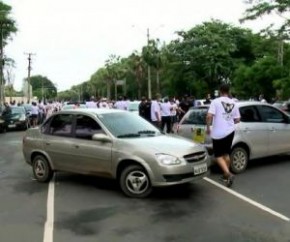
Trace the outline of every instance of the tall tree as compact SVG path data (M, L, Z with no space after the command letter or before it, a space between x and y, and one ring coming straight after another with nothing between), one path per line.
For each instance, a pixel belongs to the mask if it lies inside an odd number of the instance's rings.
M39 100L44 99L52 99L56 97L57 95L57 89L56 87L51 80L50 81L47 77L39 75L34 76L30 77L30 81L32 88L33 92L33 96L36 96Z

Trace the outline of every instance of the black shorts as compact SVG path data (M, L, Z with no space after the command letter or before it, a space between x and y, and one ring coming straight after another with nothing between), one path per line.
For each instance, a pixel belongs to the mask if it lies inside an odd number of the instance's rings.
M231 151L232 142L234 137L234 132L232 132L232 133L225 137L221 139L212 139L213 143L213 151L214 155L216 158L219 157L226 155L229 155Z
M30 117L32 118L30 119L37 119L38 117L38 115L34 114L33 113Z

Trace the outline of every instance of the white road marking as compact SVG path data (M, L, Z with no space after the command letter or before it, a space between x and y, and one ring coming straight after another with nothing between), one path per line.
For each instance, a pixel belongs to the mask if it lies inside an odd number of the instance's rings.
M237 192L222 185L207 177L203 178L203 179L212 184L235 196L248 203L256 207L281 219L288 222L290 221L290 218L287 217L282 214L275 211L245 196Z
M53 177L49 183L48 189L47 202L47 218L44 229L44 233L43 242L53 242L53 236L54 218L54 200L55 182L55 177Z

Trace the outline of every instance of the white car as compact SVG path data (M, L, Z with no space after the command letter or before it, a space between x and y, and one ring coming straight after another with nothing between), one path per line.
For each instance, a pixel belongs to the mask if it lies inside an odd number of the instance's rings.
M290 152L290 118L286 113L271 105L266 103L247 101L242 102L237 102L241 116L241 122L236 125L236 130L232 145L231 158L231 170L235 173L242 173L246 168L249 160L259 158L281 154L288 153ZM200 143L204 144L210 154L212 154L212 140L206 133L206 122L205 118L208 110L208 106L201 106L190 109L179 123L177 130L178 135L182 136Z

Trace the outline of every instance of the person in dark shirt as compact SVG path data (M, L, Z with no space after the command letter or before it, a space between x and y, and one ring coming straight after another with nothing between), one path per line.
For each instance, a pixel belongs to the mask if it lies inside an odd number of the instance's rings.
M149 100L145 100L147 99L144 97L143 96L139 105L139 115L148 121L151 122L151 104Z
M2 113L3 116L7 116L7 115L11 114L11 109L8 103L6 101L4 104L4 109Z
M185 95L183 100L180 102L179 107L180 112L179 115L179 120L183 119L182 118L186 113L189 109L191 106L192 108L192 103L190 101L188 96L186 95Z

